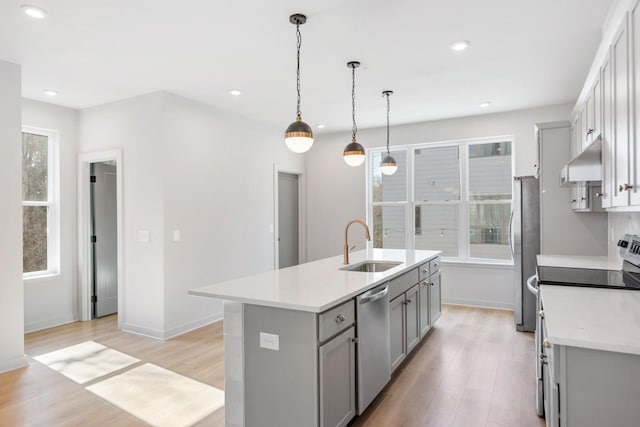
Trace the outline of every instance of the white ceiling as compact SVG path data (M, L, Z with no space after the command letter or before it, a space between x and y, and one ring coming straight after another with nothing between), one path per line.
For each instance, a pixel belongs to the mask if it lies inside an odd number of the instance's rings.
M159 90L166 90L284 128L295 118L295 27L288 22L289 14L299 12L308 15L308 23L302 26L302 108L304 120L313 125L326 124L325 133L351 127L349 60L359 60L363 66L357 70L357 117L360 128L385 124L385 102L380 93L384 89L393 89L391 123L405 123L572 102L576 100L599 42L602 23L613 0L183 0L24 0L47 9L49 17L41 22L22 15L19 0L1 0L0 5L0 58L23 65L23 96L79 109ZM450 51L450 44L459 39L471 40L470 48L462 52ZM44 95L42 91L51 88L61 93L55 99ZM227 93L232 88L242 89L243 95L235 98ZM492 101L489 109L478 108L481 101Z

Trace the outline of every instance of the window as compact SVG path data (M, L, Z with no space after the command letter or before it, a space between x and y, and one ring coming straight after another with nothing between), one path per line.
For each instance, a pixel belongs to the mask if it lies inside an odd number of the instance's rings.
M509 247L509 223L511 208L513 166L511 138L488 139L447 143L421 144L395 148L392 154L399 166L397 172L391 176L382 175L379 169L380 157L385 154L385 150L370 150L368 168L369 214L373 229L373 246L379 248L406 248L442 250L444 257L454 260L487 260L506 261L511 259Z
M55 133L33 128L24 128L22 135L22 194L23 216L23 270L25 278L58 272L57 223L55 202L56 188L55 166L57 154L55 150Z

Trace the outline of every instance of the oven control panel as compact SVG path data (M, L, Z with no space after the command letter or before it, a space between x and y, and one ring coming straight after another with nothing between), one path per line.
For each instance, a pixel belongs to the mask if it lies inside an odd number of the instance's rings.
M617 244L619 248L622 258L630 262L635 265L640 265L640 236L626 234L623 239L620 239Z

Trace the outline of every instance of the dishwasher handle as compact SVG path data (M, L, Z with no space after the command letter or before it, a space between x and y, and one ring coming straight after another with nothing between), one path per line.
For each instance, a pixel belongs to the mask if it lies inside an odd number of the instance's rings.
M386 296L388 292L388 285L383 287L383 289L378 291L379 288L369 291L365 293L358 297L359 304L364 304L373 301L377 300Z

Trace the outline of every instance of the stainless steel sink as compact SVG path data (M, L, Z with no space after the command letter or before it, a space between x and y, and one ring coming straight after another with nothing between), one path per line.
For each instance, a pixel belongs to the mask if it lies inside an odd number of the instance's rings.
M401 262L387 261L364 261L356 264L345 266L339 270L366 272L370 273L381 272L385 271L401 264Z

